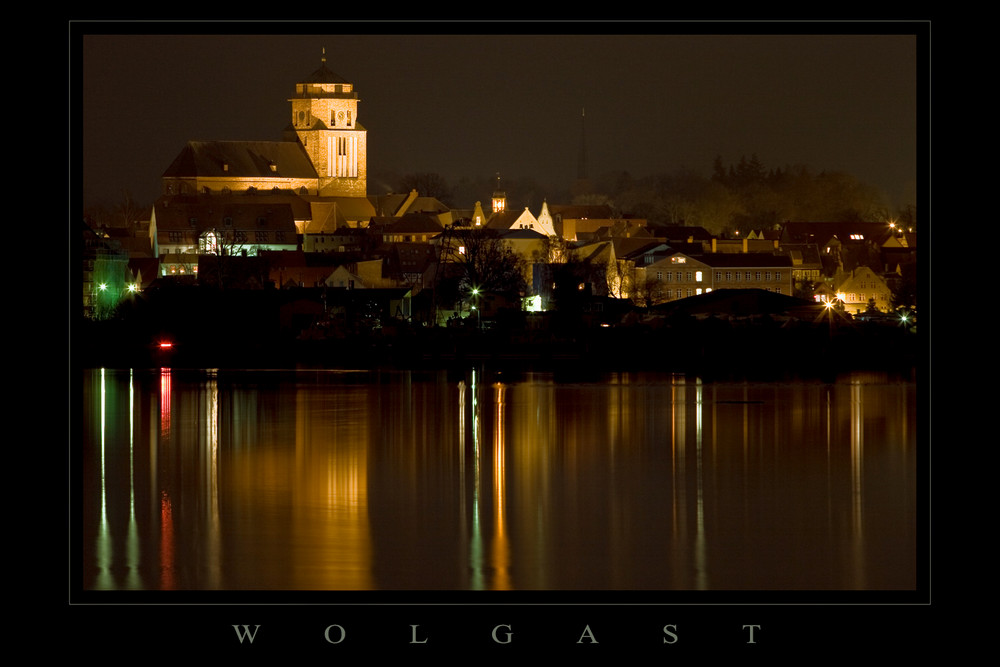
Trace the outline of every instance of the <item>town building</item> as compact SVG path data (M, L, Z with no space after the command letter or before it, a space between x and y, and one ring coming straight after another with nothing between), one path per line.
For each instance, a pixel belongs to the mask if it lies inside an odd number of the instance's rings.
M694 255L675 252L660 257L654 261L636 267L634 284L647 300L654 304L698 295L719 289L759 289L789 296L793 293L792 262L787 256L762 253L713 253Z
M161 258L160 276L190 275L197 272L198 255L232 255L255 256L264 251L296 250L298 246L297 230L291 206L283 202L258 202L248 198L234 198L221 194L209 195L202 194L160 198L154 206L150 224L150 236L154 255Z
M881 312L886 312L891 309L892 297L891 290L883 279L869 267L861 266L847 273L836 276L833 282L833 286L838 300L843 302L845 311L852 314L860 314L872 307Z

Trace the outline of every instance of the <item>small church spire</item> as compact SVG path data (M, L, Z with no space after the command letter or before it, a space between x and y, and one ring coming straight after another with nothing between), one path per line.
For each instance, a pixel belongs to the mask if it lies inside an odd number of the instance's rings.
M496 213L506 209L506 194L501 190L500 183L500 174L498 171L496 175L497 181L496 189L493 194L492 204L493 212Z

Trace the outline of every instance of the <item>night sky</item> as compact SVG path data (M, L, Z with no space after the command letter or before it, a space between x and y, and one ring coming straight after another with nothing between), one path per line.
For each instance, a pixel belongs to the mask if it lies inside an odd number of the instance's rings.
M381 172L437 172L453 183L463 177L533 178L540 184L566 189L576 176L581 140L581 113L585 109L588 170L591 176L622 169L637 177L689 167L708 173L717 154L728 164L755 153L766 168L805 163L815 170L844 170L885 191L890 207L915 203L920 143L918 81L925 74L918 65L918 23L908 36L897 24L885 25L887 34L863 34L851 23L837 36L828 24L812 25L811 34L767 34L774 26L745 23L732 35L690 34L717 26L650 23L647 34L578 34L616 24L477 24L460 26L466 34L427 34L434 26L456 33L456 26L419 23L402 26L407 34L376 34L384 24L329 22L330 34L280 34L190 34L192 25L177 24L176 35L164 35L165 24L70 24L82 40L69 53L83 121L69 123L83 157L69 177L82 185L84 204L118 201L124 189L141 203L151 203L159 193L159 178L188 140L279 140L291 117L288 99L297 83L318 68L325 47L328 68L355 84L360 99L358 120L368 131L369 194L385 189L372 175ZM272 32L274 24L237 25L241 32ZM524 34L550 28L553 34ZM880 25L861 24L867 33Z

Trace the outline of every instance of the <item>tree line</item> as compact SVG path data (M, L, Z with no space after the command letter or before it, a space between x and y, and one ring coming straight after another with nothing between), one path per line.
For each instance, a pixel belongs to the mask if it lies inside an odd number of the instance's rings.
M670 172L639 176L626 171L607 172L591 180L588 194L571 195L569 188L550 188L531 178L504 179L501 185L507 196L508 206L539 211L543 199L552 204L606 204L618 215L628 215L646 220L653 226L700 226L715 234L744 234L753 229L769 229L788 221L872 222L894 220L909 228L916 228L916 208L911 204L897 210L891 210L882 191L844 171L816 170L802 163L768 168L755 154L729 163L717 156L708 170L682 167ZM487 201L496 187L496 177L463 177L452 183L437 173L414 173L401 176L386 175L383 181L396 192L407 192L414 189L453 208L470 208L475 201Z
M913 204L891 211L882 192L845 171L816 170L803 164L767 167L753 154L728 164L718 155L708 171L682 167L671 172L637 176L627 171L607 172L593 179L586 194L571 195L570 188L553 188L527 176L502 180L501 187L506 193L509 207L539 209L545 199L551 204L606 204L619 216L627 215L646 220L651 226L700 226L717 235L744 233L754 229L770 229L787 221L896 221L908 228L916 228L916 210ZM495 176L462 177L452 183L438 173L416 172L404 174L386 173L372 174L369 179L369 194L417 190L422 195L436 198L450 208L471 208L476 201L488 202L497 184ZM137 203L128 192L122 192L118 203L92 206L85 210L85 218L97 226L126 227L148 217L151 204Z

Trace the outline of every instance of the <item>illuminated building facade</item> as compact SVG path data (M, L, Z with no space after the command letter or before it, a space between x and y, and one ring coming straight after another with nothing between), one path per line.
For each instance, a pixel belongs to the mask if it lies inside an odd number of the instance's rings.
M788 296L792 295L793 287L792 265L788 257L761 253L736 254L722 253L689 256L682 253L675 253L641 267L636 267L635 284L641 285L650 292L651 300L655 303L694 296L720 289L761 289Z
M284 141L225 141L189 142L161 177L163 195L206 193L230 194L280 191L322 197L366 198L367 169L367 131L358 121L358 96L352 84L327 68L324 55L321 66L303 81L296 83L294 95L289 99L291 121L285 130Z
M835 288L837 296L844 304L846 311L853 314L862 313L869 309L869 304L873 302L876 309L883 312L891 311L892 293L885 281L870 268L862 265L849 273L840 276Z
M342 78L327 68L324 55L321 66L306 81L297 83L295 95L290 99L294 135L308 156L316 172L318 194L325 196L350 196L365 197L366 191L367 130L358 122L358 96L352 83Z

